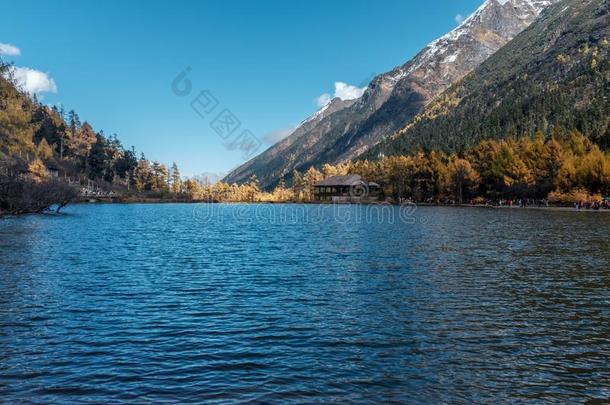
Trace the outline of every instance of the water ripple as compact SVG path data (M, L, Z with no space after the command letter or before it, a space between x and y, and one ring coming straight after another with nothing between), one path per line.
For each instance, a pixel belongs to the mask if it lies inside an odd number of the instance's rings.
M189 205L82 205L69 208L66 215L13 218L0 221L0 401L49 403L352 402L570 402L603 401L610 398L610 282L610 216L584 213L507 210L417 208L414 223L340 221L304 215L316 206L268 206L265 212L274 221L256 220L255 206L220 205L215 208L228 215L202 221ZM296 221L277 222L287 213ZM356 216L361 207L345 207Z

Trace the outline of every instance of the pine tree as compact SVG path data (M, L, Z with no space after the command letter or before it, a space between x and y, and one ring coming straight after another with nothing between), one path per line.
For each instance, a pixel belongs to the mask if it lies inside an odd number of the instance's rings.
M296 201L301 201L304 185L303 178L301 174L298 170L294 170L292 176L292 184L293 200Z
M182 182L177 164L173 162L170 173L171 190L172 193L177 194L181 193L182 189Z
M149 191L153 189L152 179L152 175L149 162L142 153L140 160L139 158L133 174L133 182L135 190L139 192Z

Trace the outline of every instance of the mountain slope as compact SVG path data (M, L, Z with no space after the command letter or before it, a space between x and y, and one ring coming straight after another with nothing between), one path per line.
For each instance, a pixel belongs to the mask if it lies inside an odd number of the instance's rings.
M322 114L307 122L307 127L299 127L292 135L230 173L224 181L231 182L244 182L253 174L257 175L263 187L270 187L281 176L289 176L294 169L305 170L311 166L318 166L324 163L335 163L354 158L385 137L401 128L423 109L426 104L471 71L525 28L537 17L541 10L556 0L487 0L476 12L453 31L430 44L411 60L389 72L376 77L369 85L361 98L347 102L334 101L335 105L330 113Z
M325 121L326 118L338 111L353 105L356 100L342 100L339 98L334 98L331 102L317 112L299 125L289 136L281 140L259 155L240 166L229 174L223 181L229 183L246 183L254 173L262 182L262 186L268 186L269 181L275 181L287 173L282 171L284 167L288 168L298 165L296 154L289 151L297 145L306 148L313 147L313 142L316 138L320 134L328 130L329 121ZM277 171L273 171L272 167L282 167Z
M610 93L610 69L608 41L610 37L610 0L564 0L548 9L538 21L490 58L476 70L429 105L424 112L393 137L384 141L362 157L374 158L380 154L406 154L418 149L436 149L459 152L483 139L525 135L540 131L550 134L558 126L568 129L577 129L605 148L610 148L610 108L608 100Z

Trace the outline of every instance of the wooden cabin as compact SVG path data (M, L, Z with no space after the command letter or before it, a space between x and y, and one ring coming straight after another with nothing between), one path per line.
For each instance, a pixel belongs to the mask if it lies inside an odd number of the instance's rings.
M331 176L324 180L314 184L314 201L324 202L347 203L353 203L377 201L380 199L382 192L381 187L378 183L364 181L359 175L347 175L345 176Z
M56 167L47 167L46 172L47 172L47 176L53 178L58 178L59 176L59 169Z

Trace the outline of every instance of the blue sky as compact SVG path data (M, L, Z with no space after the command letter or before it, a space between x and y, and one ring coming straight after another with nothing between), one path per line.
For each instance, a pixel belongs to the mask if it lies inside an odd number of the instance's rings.
M50 104L62 103L67 109L74 109L97 130L103 129L106 134L116 133L126 147L134 146L148 157L169 164L175 160L185 175L225 172L245 161L240 151L227 149L225 142L209 125L214 116L199 117L188 103L202 90L209 90L218 101L217 112L226 107L242 122L239 130L248 129L263 142L261 150L269 146L268 142L315 111L317 98L324 93L333 94L336 81L363 88L375 74L389 70L411 58L430 41L454 28L460 17L472 13L484 0L394 1L308 1L294 2L274 0L248 1L78 1L2 2L0 18L0 44L11 44L20 50L19 54L5 48L4 57L20 67L26 67L46 73L54 81L42 83L44 88L57 91L41 93L44 102ZM187 66L191 68L188 77L192 85L192 94L181 98L172 92L172 82Z

